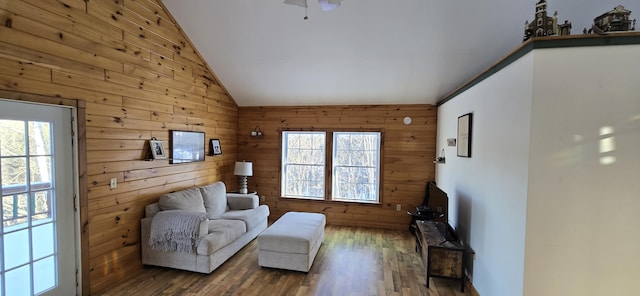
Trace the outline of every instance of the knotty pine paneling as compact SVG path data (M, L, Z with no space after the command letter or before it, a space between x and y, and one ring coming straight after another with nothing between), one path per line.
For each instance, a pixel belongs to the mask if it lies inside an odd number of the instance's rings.
M430 105L384 105L380 106L321 106L289 107L239 107L238 158L253 161L254 175L248 178L249 188L264 196L272 212L270 219L276 219L287 211L307 211L325 213L329 224L386 228L391 229L407 229L410 219L405 211L422 203L425 193L426 181L435 180L436 132L437 116L437 107ZM362 205L342 202L312 201L280 198L279 192L280 140L280 131L284 128L371 128L384 130L382 204L378 205ZM250 137L250 131L259 125L265 136L258 138ZM401 120L406 116L412 116L413 122L409 125L404 125ZM402 210L396 212L396 204L401 204Z
M238 185L232 173L238 150L237 137L238 107L162 5L158 0L66 0L62 1L22 0L3 0L0 9L0 91L5 93L26 94L31 96L14 95L9 97L28 100L39 95L55 98L79 100L86 108L79 124L87 139L81 147L86 147L85 167L81 168L86 193L83 201L88 222L83 238L88 241L82 251L84 256L83 283L84 294L98 294L107 287L127 278L140 269L139 222L143 214L145 205L155 201L164 193L222 180L232 189ZM207 139L216 138L221 139L224 155L207 157L205 162L172 166L167 160L143 161L148 141L152 136L168 142L170 129L204 131ZM111 177L119 180L117 189L108 188Z

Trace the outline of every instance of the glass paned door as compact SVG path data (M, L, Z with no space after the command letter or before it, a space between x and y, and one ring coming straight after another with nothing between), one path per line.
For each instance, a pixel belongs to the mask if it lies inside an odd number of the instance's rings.
M0 101L0 169L2 220L0 227L0 295L75 295L76 251L73 202L73 150L71 138L71 109L13 102Z

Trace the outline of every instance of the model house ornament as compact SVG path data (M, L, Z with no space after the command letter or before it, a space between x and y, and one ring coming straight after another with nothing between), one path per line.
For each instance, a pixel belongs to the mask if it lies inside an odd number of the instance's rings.
M532 37L563 35L570 35L571 23L565 20L563 24L558 25L557 17L558 13L556 11L553 16L547 16L547 5L546 0L541 0L536 4L536 8L534 20L530 23L526 20L523 41L526 41Z
M603 14L595 18L592 28L587 31L585 27L584 32L587 33L594 33L603 34L607 32L622 31L626 31L635 30L636 19L631 20L630 16L632 11L627 10L621 5L617 5L614 9Z

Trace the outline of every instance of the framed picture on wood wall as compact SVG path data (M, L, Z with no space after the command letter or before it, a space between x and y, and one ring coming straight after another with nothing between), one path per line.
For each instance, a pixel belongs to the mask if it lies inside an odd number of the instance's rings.
M212 139L211 138L209 147L210 151L209 155L220 155L222 154L220 140L218 139Z
M166 159L167 157L166 149L165 149L163 141L159 140L154 140L155 138L151 140L150 141L150 148L153 159Z
M205 133L203 132L172 130L171 133L170 143L171 147L171 164L181 163L185 163L201 161L205 161Z
M471 151L472 129L472 113L469 113L458 117L457 143L457 156L462 157L471 157Z

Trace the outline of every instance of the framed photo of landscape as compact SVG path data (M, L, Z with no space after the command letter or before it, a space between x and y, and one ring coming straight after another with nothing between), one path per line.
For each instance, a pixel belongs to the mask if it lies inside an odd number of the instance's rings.
M472 113L469 113L458 117L457 142L457 156L462 157L471 157L471 151L472 129Z
M203 132L172 130L171 133L170 143L171 147L171 164L195 162L205 160L205 133Z

